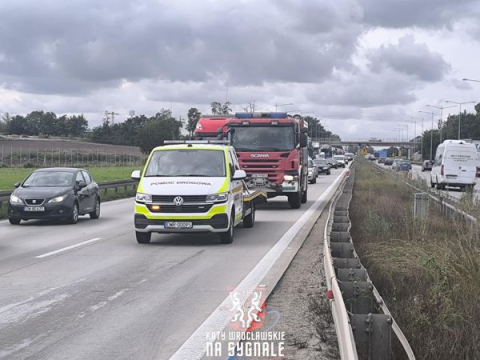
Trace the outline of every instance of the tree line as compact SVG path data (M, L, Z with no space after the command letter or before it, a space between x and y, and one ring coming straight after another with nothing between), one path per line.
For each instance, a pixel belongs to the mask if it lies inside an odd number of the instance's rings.
M416 151L422 151L422 155L424 159L429 159L434 157L437 146L440 144L440 134L442 142L448 139L459 139L459 120L460 122L460 139L480 140L480 102L475 107L475 113L470 113L465 110L460 114L449 115L446 121L444 122L436 129L424 131L422 135L417 137ZM431 119L424 118L424 126L429 126L431 123ZM434 125L438 125L437 121L434 117ZM417 121L417 130L419 125L422 126ZM415 138L409 141L411 142L415 142ZM430 151L431 147L433 150L431 155ZM433 142L431 141L431 137L433 137Z
M0 132L11 135L52 136L66 136L77 137L82 136L88 128L88 122L83 115L72 115L74 116L63 115L59 117L53 112L34 111L25 116L19 115L11 116L7 113L2 116L0 120Z
M0 133L23 135L65 136L84 137L93 142L106 144L138 146L143 153L147 154L156 146L163 145L164 140L192 138L198 121L202 114L197 108L189 108L186 119L177 119L173 117L171 111L163 109L152 116L148 117L144 115L133 116L120 123L111 123L107 118L102 125L95 127L88 133L88 122L83 115L77 115L69 116L65 115L58 117L54 112L35 111L25 116L18 115L12 116L5 114L0 121ZM306 116L305 120L309 125L309 138L340 138L326 130L317 118ZM231 102L211 102L210 106L212 115L227 115L232 113ZM183 127L186 131L187 135L182 134Z

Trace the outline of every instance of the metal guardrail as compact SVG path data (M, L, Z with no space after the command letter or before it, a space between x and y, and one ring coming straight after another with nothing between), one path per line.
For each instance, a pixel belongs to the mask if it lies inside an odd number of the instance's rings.
M130 185L135 189L138 183L138 180L125 179L127 180L117 180L106 182L99 182L98 185L100 190L104 190L104 193L113 188L117 193L119 188L124 187L125 192ZM0 192L0 210L4 205L3 203L8 201L10 196L14 190L4 190Z
M444 192L440 193L440 190L425 189L421 189L405 180L399 177L394 173L384 168L377 164L372 164L385 173L393 177L402 182L408 186L419 192L422 192L427 194L429 198L433 200L439 204L441 208L444 215L451 217L452 214L457 214L463 217L467 221L469 221L473 225L478 225L478 221L475 217L456 207L452 204L459 203L458 199Z
M331 293L329 297L337 335L341 359L355 360L359 358L358 347L364 352L367 349L369 359L377 359L386 360L390 358L390 334L392 330L402 345L409 360L414 360L415 356L406 338L398 325L395 321L379 293L373 284L366 270L362 265L354 248L350 234L349 205L352 197L353 183L353 175L342 184L342 186L330 206L328 218L324 233L324 263L328 289ZM373 314L373 304L365 306L365 292L371 292L378 308L382 310L383 314Z

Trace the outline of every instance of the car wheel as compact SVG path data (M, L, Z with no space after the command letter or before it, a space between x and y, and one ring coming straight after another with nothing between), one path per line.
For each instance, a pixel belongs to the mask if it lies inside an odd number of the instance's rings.
M136 237L137 243L142 244L146 244L150 243L151 239L151 233L149 232L140 232L136 231Z
M229 228L228 229L226 232L222 233L220 233L220 242L223 244L229 244L233 242L234 236L234 227L235 215L233 211L232 211Z
M435 186L434 182L433 184L431 177L430 179L430 184L431 188L434 188Z
M253 228L255 221L255 204L252 200L251 205L250 207L252 212L243 219L243 224L245 228Z
M76 224L78 220L79 213L79 209L78 204L76 201L73 206L71 214L68 220L68 223L71 224Z
M328 173L327 171L327 175L331 175L331 174L330 170Z
M439 190L443 190L443 188L442 184L438 183L436 183L436 189Z
M101 203L99 198L97 196L95 203L95 207L94 211L90 212L89 214L91 219L98 219L100 215L100 209Z
M21 221L21 219L10 218L8 219L11 225L19 225Z
M316 184L316 178L314 178L311 183L314 184Z

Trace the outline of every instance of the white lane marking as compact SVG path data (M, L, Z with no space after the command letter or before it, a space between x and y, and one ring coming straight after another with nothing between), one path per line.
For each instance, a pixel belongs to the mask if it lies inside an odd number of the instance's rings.
M103 301L97 304L90 307L89 306L89 311L94 312L106 305L110 302L113 301L121 296L127 291L130 289L126 288L119 291L113 295L108 297L107 300L108 301ZM84 317L85 315L85 313L83 313L78 316L80 317Z
M95 238L80 243L63 248L47 253L34 257L39 259L54 255L59 253L67 251L81 246L91 243L101 240L101 238Z
M317 199L311 206L292 226L262 259L257 264L253 270L244 278L234 291L238 294L242 305L265 277L278 259L283 253L294 238L325 199L332 189L337 185L341 178L345 176L345 172L350 170L347 166L334 181ZM205 352L205 344L206 334L219 332L223 331L231 320L231 312L232 304L231 297L227 296L225 299L172 356L170 360L198 359L202 358Z

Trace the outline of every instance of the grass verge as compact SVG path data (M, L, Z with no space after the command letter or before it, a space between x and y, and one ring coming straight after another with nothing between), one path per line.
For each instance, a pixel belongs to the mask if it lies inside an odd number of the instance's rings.
M132 171L142 169L138 166L119 166L117 167L114 166L110 167L85 167L92 175L96 182L103 182L108 181L129 179ZM24 168L0 168L0 190L9 190L14 188L12 184L23 181L34 169Z
M429 206L427 217L413 218L413 191L408 186L380 171L370 164L360 160L357 166L354 191L350 211L352 223L352 235L357 251L372 279L413 348L417 359L451 360L456 359L480 359L480 275L480 245L478 233L469 228L459 219L446 219L432 201ZM399 348L393 348L394 359L404 359L403 351Z

